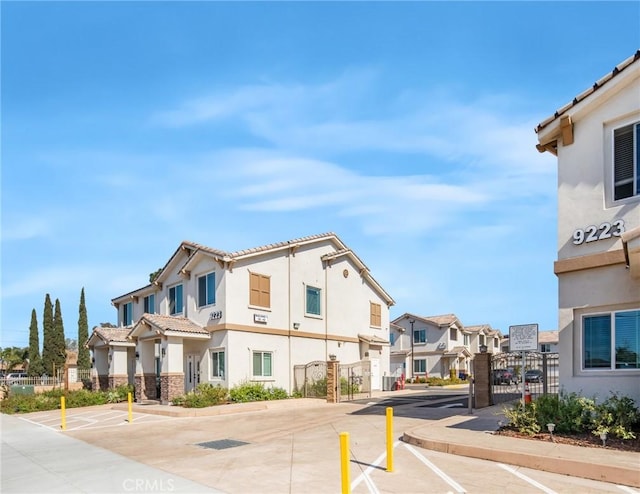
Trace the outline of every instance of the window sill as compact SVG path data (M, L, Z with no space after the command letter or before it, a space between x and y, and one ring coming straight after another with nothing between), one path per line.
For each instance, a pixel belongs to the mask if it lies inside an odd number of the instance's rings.
M269 307L264 307L252 305L248 305L248 309L254 310L258 310L268 312L272 312L271 308Z
M313 314L307 313L305 313L304 317L318 320L322 320L324 319L322 315Z

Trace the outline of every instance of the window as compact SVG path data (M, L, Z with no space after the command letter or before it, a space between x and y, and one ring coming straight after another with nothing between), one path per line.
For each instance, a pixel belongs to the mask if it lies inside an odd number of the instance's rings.
M129 326L133 324L132 302L128 302L123 305L123 311L122 316L123 326Z
M183 288L182 284L169 288L169 311L170 315L178 314L183 312Z
M272 352L267 352L253 351L253 376L258 377L268 377L272 376Z
M225 354L224 350L211 350L211 372L212 378L225 379Z
M381 327L381 305L376 303L370 302L370 325L376 327Z
M144 313L153 314L155 314L155 294L151 294L151 295L144 297Z
M198 307L202 307L207 305L211 305L215 303L215 273L210 273L203 276L198 277Z
M470 344L470 338L468 334L464 334L463 337L463 343L466 347L467 346Z
M250 305L264 307L270 308L270 278L271 277L255 273L250 273Z
M426 359L418 359L413 361L413 370L414 374L419 373L426 373Z
M640 369L640 310L630 310L583 317L583 369Z
M426 343L426 329L419 329L413 331L413 342L416 343Z
M494 348L498 348L499 346L499 340L498 338L494 338L493 341L493 346Z
M450 339L453 341L457 341L457 328L450 328Z
M549 353L551 350L551 345L547 343L544 343L540 344L540 352L545 353Z
M485 345L485 335L481 334L479 336L479 345Z
M613 160L614 164L614 200L618 200L640 195L640 123L635 123L614 130Z
M396 337L395 333L390 333L390 345L393 346L395 342L396 338Z
M306 313L314 315L321 315L321 289L309 286L306 286Z

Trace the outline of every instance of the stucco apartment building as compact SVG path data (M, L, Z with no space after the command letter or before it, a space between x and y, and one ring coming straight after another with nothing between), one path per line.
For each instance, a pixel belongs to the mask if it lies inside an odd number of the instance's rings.
M391 321L391 360L390 369L393 375L404 374L407 379L426 376L447 378L451 375L470 374L472 370L471 362L475 354L480 352L482 346L486 346L486 352L497 354L500 350L501 333L487 324L483 325L464 326L455 314L448 314L432 316L419 316L408 312Z
M367 265L332 232L234 252L226 252L190 242L182 242L152 283L111 300L118 312L119 328L96 328L90 338L98 388L130 382L136 384L136 399L168 401L193 389L200 383L219 384L226 388L248 381L284 388L290 393L294 391L293 366L318 360L326 361L333 357L344 363L370 360L373 389L380 389L383 375L389 373L389 308L395 302L372 276Z
M640 50L537 126L538 150L557 155L558 177L558 253L554 267L559 283L559 320L560 384L563 389L603 399L612 391L631 396L640 404Z

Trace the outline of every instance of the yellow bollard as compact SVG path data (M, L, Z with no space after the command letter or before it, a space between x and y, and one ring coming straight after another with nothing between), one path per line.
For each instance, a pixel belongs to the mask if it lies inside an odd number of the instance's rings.
M62 430L66 430L66 408L65 397L61 396L61 421L61 426Z
M339 433L340 441L340 448L341 470L341 478L342 494L350 494L350 479L349 456L349 433L345 432Z
M387 465L386 472L393 472L393 407L386 407L386 438L387 460Z
M132 423L133 420L132 415L132 394L130 391L128 394L128 422L131 423Z

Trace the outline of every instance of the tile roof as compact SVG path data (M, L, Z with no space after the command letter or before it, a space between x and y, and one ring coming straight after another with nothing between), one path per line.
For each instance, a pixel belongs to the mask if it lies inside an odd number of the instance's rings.
M554 114L543 121L535 128L535 132L537 133L572 108L598 90L608 82L632 64L640 59L640 49L635 52L635 54L625 60L621 63L615 66L613 70L594 83L591 87L576 96L573 100L554 112Z
M104 340L108 342L128 342L127 336L131 328L118 327L118 328L105 327L99 326L101 327L95 327L93 331Z
M439 325L449 325L455 323L459 319L453 314L444 314L446 315L427 316L421 318Z
M206 329L194 323L187 318L161 315L157 314L144 314L139 322L146 321L164 331L168 331L188 333L203 334L208 335L209 333Z
M559 332L556 330L552 331L543 331L538 333L538 342L541 343L558 343L559 339Z

